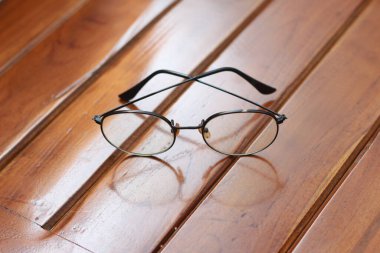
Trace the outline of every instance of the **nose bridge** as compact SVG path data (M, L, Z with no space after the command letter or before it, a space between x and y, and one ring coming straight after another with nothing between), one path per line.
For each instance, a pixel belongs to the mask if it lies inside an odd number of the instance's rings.
M210 138L211 134L207 127L205 127L205 122L203 119L201 122L198 126L180 126L179 123L174 123L174 122L172 119L171 122L173 129L172 131L174 132L176 136L178 136L181 129L185 130L190 129L192 130L197 129L200 134L203 135L204 138Z
M201 125L195 126L178 126L180 125L174 127L177 129L198 129L203 127Z
M174 120L171 120L172 125L175 129L179 130L194 129L201 129L203 127L204 121L203 119L200 124L196 126L180 126L180 124L179 123L175 123L174 125Z

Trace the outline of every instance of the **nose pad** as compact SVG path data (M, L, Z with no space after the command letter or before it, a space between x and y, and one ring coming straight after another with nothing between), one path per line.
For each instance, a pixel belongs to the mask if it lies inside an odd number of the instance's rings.
M171 120L171 125L175 127L178 129L176 129L172 128L171 132L174 133L175 130L175 136L178 136L179 135L179 131L178 127L179 127L181 126L177 123L174 124L174 120Z
M203 118L199 126L198 131L201 135L202 133L202 128L204 124L204 121Z
M175 135L178 136L180 131L178 128L179 127L180 127L179 123L177 123L176 122L175 127L177 127Z
M206 139L210 138L211 137L211 133L209 132L208 128L204 128L203 134Z

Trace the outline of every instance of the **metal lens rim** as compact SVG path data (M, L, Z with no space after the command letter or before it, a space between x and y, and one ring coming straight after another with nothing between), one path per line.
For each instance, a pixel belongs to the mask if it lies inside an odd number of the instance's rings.
M205 120L202 129L202 137L204 141L210 148L219 153L230 156L250 156L262 151L270 146L276 139L278 135L279 130L279 126L276 118L275 115L269 112L261 110L237 110L233 111L227 111L218 113L211 116ZM220 116L222 116L230 114L237 114L239 113L255 113L264 114L269 116L275 121L276 125L276 133L273 139L268 145L261 149L257 151L250 153L239 154L229 153L224 152L217 149L211 146L207 141L205 137L205 133L204 131L210 121ZM258 134L250 145L254 142L259 135ZM264 130L267 125L268 124L266 124L263 129Z
M144 156L151 156L163 153L167 151L174 145L176 138L175 130L171 123L168 119L161 115L153 112L148 111L136 110L117 110L119 111L114 111L107 113L103 115L100 123L102 135L107 141L109 143L114 147L123 152L131 155ZM169 126L171 130L171 132L173 136L173 140L170 146L167 148L161 151L153 153L149 153L145 154L146 153L140 153L129 151L124 150L119 147L118 146L113 144L107 137L104 131L103 124L104 120L108 117L117 114L127 114L125 113L142 114L153 116L162 120L166 122Z

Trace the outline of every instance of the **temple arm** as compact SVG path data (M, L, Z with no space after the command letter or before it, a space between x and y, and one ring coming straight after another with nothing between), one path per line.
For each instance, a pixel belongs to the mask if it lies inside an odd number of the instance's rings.
M231 95L241 99L247 102L257 106L278 116L278 121L281 122L286 119L285 115L280 115L279 113L275 112L268 108L248 99L238 95L231 92L215 86L200 80L198 80L198 78L207 76L208 73L202 74L194 77L190 77L186 75L166 70L161 70L158 72L165 73L174 73L174 75L180 75L182 78L183 76L187 78L181 82L174 84L165 88L146 95L130 101L126 103L112 109L100 115L97 116L100 117L107 114L137 102L157 94L176 87L180 86L184 84L192 81L196 81L200 83L210 87ZM119 95L123 97L123 94ZM126 91L129 92L130 90Z
M205 83L199 80L197 80L208 76L227 71L232 72L238 75L247 81L261 93L264 94L270 94L276 91L276 89L263 83L258 81L246 74L237 69L230 67L224 67L213 70L209 71L197 76L194 78L185 74L169 70L159 70L154 72L134 86L126 91L119 95L120 98L126 101L130 101L144 86L148 82L155 76L159 74L168 74L188 79L192 79L198 82L205 84Z

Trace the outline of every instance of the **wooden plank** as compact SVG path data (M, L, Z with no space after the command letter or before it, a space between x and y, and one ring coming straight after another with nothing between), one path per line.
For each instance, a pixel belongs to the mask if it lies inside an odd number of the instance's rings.
M377 136L369 149L360 160L351 173L325 207L297 246L293 252L364 252L377 252L380 244L379 223L380 204L379 200L380 184L380 161L379 157L380 151L380 136Z
M113 252L150 252L183 215L188 212L188 206L197 200L198 193L209 186L210 179L218 174L218 165L227 165L230 160L208 148L197 131L188 131L182 130L173 148L159 157L163 160L144 158L121 158L116 164L106 163L109 170L78 204L72 208L55 229L61 235L86 247L99 250L112 249ZM360 1L351 1L344 4L340 1L326 2L322 5L320 1L296 1L281 1L270 4L222 54L210 67L210 69L231 64L246 71L259 79L271 83L275 83L278 90L276 94L268 96L259 95L254 89L231 74L220 75L207 79L212 83L267 105L272 103L308 68L317 61L321 54L345 21L360 4ZM198 125L204 119L216 112L233 109L252 108L249 104L203 86L194 84L169 110L166 115L182 125ZM300 22L309 16L320 17L306 22ZM139 143L143 145L153 139L148 137ZM337 9L343 14L339 17L335 14ZM308 32L313 32L316 36L311 38ZM97 244L98 238L102 238L101 244ZM283 54L275 53L284 50ZM275 13L283 13L277 17Z
M174 0L154 1L149 0L137 1L114 0L110 1L94 0L86 5L59 28L36 47L25 57L3 75L0 80L1 99L0 115L2 115L2 123L0 127L0 161L3 165L7 162L5 158L10 158L21 147L35 135L37 131L55 115L51 112L57 113L57 109L68 103L67 99L72 95L85 87L84 82L94 75L99 68L160 13L171 4Z
M272 146L260 153L260 160L254 157L241 158L192 214L169 242L164 252L201 252L206 248L211 252L271 252L286 251L290 245L332 188L364 145L373 129L379 124L377 120L380 114L380 82L378 67L380 63L379 30L380 17L378 13L380 5L380 1L374 1L365 11L324 59L285 105L282 110L290 119L281 126L278 138Z
M0 252L89 252L89 251L45 230L31 222L10 212L2 207L0 207Z
M132 44L109 69L64 111L38 136L1 172L0 182L0 189L1 203L10 208L46 227L53 225L93 182L106 166L101 167L115 151L103 138L98 126L91 119L93 115L109 109L117 104L117 94L134 84L142 78L158 68L174 69L184 72L190 72L198 67L203 68L211 56L221 50L217 45L224 45L245 20L260 5L260 1L245 0L234 3L228 0L215 2L211 1L184 1L179 4ZM165 98L167 94L144 102L145 109L153 109ZM197 34L190 43L184 44L191 34ZM152 85L143 91L156 90L158 86ZM174 79L162 78L157 81L169 81ZM206 20L209 25L204 27Z
M78 1L72 0L67 1L63 0L54 1L44 0L38 2L31 0L12 0L12 1L3 1L0 6L0 65L0 73L13 64L26 53L51 32L55 30L59 26L81 7L86 1L82 0Z

